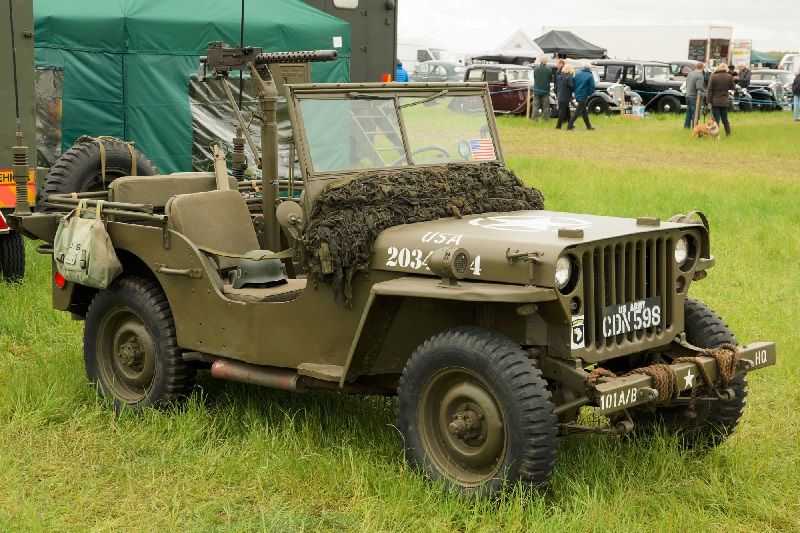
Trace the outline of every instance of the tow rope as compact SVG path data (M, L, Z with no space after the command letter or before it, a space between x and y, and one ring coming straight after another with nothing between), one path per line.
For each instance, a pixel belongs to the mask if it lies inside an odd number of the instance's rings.
M620 376L607 369L599 367L592 370L587 377L586 384L595 386L605 378L614 378L640 374L652 377L653 387L658 393L658 402L667 402L680 392L680 387L677 378L668 364L654 364L632 370ZM716 389L715 383L698 357L710 357L716 362L721 384L726 387L735 377L739 356L738 347L732 344L723 344L717 347L704 350L694 357L681 357L673 359L673 363L692 363L697 366L704 380L709 387Z

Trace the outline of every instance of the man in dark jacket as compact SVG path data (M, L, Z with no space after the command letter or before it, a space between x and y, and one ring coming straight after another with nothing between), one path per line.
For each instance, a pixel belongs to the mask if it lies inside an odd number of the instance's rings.
M752 72L749 67L750 66L745 65L740 68L738 80L738 85L743 88L748 89L750 85L752 77Z
M574 88L574 69L569 65L564 65L560 70L556 77L556 92L558 100L558 120L556 128L561 129L563 124L570 122L570 104L572 99Z
M735 90L735 82L733 77L728 71L728 67L724 64L720 64L716 69L714 74L710 78L708 90L708 96L714 118L718 124L722 124L725 128L726 136L730 136L731 132L731 128L728 118L728 111L730 103L730 98L729 91Z
M587 130L595 130L590 121L587 105L589 97L595 92L596 87L594 77L590 67L587 65L576 72L574 79L574 90L575 98L578 104L575 113L571 116L568 127L569 130L574 130L574 123L580 115L583 119Z
M800 72L795 78L793 82L792 88L793 96L793 117L796 122L800 122Z
M548 64L548 59L545 55L540 58L539 64L534 70L533 105L533 119L537 121L541 113L545 119L550 119L550 96L551 84L553 80L553 70Z

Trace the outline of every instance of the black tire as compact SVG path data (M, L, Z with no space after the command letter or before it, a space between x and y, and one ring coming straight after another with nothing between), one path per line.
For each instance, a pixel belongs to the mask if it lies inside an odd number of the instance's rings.
M0 236L0 270L3 280L7 282L17 282L23 280L25 273L25 252L23 239L21 235L14 231L8 233Z
M117 141L104 141L106 156L106 177L104 182L102 178L100 148L97 142L84 137L79 139L71 148L62 154L54 164L45 178L42 195L45 201L50 194L68 194L74 192L102 191L110 183L118 177L130 175L132 167L131 155L127 145ZM145 176L157 174L157 170L153 163L140 152L135 148L137 175Z
M648 422L662 422L668 431L679 435L682 444L688 448L696 448L701 449L714 447L722 443L733 433L743 414L746 405L747 385L745 376L738 376L728 386L735 394L731 400L697 401L694 417L685 406L659 409L652 420L643 420L646 426ZM687 299L685 306L685 330L688 343L703 348L712 348L725 344L736 344L736 338L721 317L700 300Z
M103 396L114 403L115 408L125 405L135 409L150 407L165 407L184 399L190 392L194 384L195 372L182 358L177 346L175 326L167 298L154 280L138 277L128 276L119 278L107 289L97 293L87 312L84 335L84 355L87 376Z
M667 95L658 100L657 107L659 113L677 113L681 112L681 106L680 101L676 97Z
M587 106L587 108L591 114L596 115L607 115L610 108L608 102L601 98L597 97L590 100Z
M435 480L443 480L464 491L493 494L518 481L540 486L548 482L555 463L557 450L557 421L547 384L540 372L516 343L498 334L478 328L456 328L434 336L417 348L407 363L399 384L398 427L405 440L405 454L408 462ZM469 456L474 465L468 465L458 459ZM478 425L463 426L471 420ZM432 417L429 410L439 412Z

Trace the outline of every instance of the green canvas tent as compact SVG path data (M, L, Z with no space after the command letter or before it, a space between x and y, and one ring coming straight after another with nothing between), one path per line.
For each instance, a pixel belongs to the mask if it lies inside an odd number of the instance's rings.
M209 41L223 41L233 45L239 42L241 0L194 0L187 2L156 0L34 0L36 66L63 68L62 148L69 147L81 134L108 135L131 140L165 172L191 170L192 120L187 86L191 76L200 72L198 57L205 54ZM340 57L334 62L314 64L311 71L315 82L349 82L350 28L344 21L319 11L299 0L250 0L245 3L245 43L272 51L337 48Z

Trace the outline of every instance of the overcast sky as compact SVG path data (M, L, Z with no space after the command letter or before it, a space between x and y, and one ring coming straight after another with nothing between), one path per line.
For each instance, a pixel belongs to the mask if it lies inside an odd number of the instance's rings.
M428 47L438 47L467 52L496 47L517 29L522 29L534 37L540 35L543 26L611 25L637 24L642 25L678 25L703 26L711 24L733 25L736 39L752 39L754 48L763 51L800 49L800 0L659 0L652 2L637 0L560 0L549 2L527 0L399 0L399 36L401 42L416 42L425 40Z

